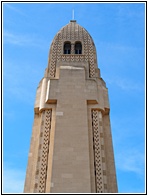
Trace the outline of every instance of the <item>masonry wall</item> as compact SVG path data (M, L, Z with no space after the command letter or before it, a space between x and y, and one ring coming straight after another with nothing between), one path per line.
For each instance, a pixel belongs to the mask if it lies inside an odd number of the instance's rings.
M51 185L50 192L57 193L63 192L64 193L68 192L77 193L91 193L90 178L89 155L88 133L87 110L87 103L85 99L84 93L85 87L85 71L83 68L69 67L64 67L60 69L59 87L60 91L57 103L56 112L56 121L54 142L52 174L51 179Z
M71 20L69 24L62 28L57 34L52 42L49 54L48 66L46 70L43 78L40 82L37 91L34 110L35 114L28 163L24 192L27 193L117 193L117 185L114 158L111 131L110 126L109 113L110 109L106 85L100 75L100 70L98 69L96 51L92 38L84 28L77 24L75 20ZM68 41L71 45L71 54L63 54L63 45ZM82 49L81 54L75 54L75 44L78 40L82 45Z

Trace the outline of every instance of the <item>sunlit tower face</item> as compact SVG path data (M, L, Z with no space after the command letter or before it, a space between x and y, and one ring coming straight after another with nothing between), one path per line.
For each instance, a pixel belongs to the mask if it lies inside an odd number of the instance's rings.
M50 47L48 65L43 78L39 84L37 91L34 112L35 110L34 123L26 177L24 192L43 193L111 193L117 192L117 185L111 134L109 112L110 110L106 85L100 75L100 71L98 67L95 45L92 38L84 28L77 24L75 20L71 20L69 24L62 28L56 35Z

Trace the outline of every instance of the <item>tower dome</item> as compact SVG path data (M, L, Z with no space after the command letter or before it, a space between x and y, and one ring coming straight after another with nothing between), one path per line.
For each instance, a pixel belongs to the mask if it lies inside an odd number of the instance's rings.
M59 65L59 64L68 62L69 63L73 63L74 66L74 64L79 62L85 67L88 74L88 77L92 78L96 77L97 60L96 53L96 49L92 38L85 28L81 27L80 25L76 23L76 20L70 20L69 24L68 24L59 30L59 31L54 38L51 45L49 55L48 67L48 71L47 76L52 77L56 77L56 70Z

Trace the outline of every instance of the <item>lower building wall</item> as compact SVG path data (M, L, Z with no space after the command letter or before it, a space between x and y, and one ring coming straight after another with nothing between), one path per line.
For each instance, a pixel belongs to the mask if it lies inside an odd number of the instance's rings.
M35 114L30 150L27 171L24 192L27 193L93 193L117 193L117 188L116 175L110 126L109 115L103 113L102 109L98 108L103 108L103 104L99 107L100 103L95 105L91 101L87 103L87 95L90 99L92 94L92 89L97 92L95 86L91 85L89 86L85 78L85 69L66 66L60 69L60 77L54 88L57 101L55 104L46 104L47 107L38 114ZM94 93L94 98L96 97L96 93Z
M116 193L118 192L116 176L115 163L113 149L113 145L111 132L110 121L109 114L103 116L103 126L104 138L105 148L106 164L106 169L107 181L107 185L108 193Z
M34 118L34 122L32 132L32 136L30 145L30 149L28 157L28 162L26 176L24 189L24 193L32 193L34 192L35 178L35 173L37 161L38 154L39 138L39 134L40 134L39 130L41 122L41 115L39 114L35 114Z
M91 187L91 192L116 193L117 193L117 186L116 175L114 158L112 140L110 125L109 116L107 113L106 115L97 109L91 109L95 106L91 105L88 105L88 114L89 144L90 164Z
M54 137L53 158L51 174L50 191L52 193L91 193L90 176L89 146L88 131L87 108L87 103L85 99L84 89L85 87L85 70L80 68L79 72L76 68L71 69L67 68L63 68L60 73L61 78L59 82L59 86L60 92L57 103L56 109L55 132Z

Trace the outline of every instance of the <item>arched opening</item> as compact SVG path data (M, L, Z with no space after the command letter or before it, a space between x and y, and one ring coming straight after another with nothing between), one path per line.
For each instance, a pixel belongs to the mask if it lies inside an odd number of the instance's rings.
M76 42L75 45L75 54L82 54L82 46L81 42Z
M71 52L71 43L70 42L66 42L65 44L64 42L64 54L70 54Z

